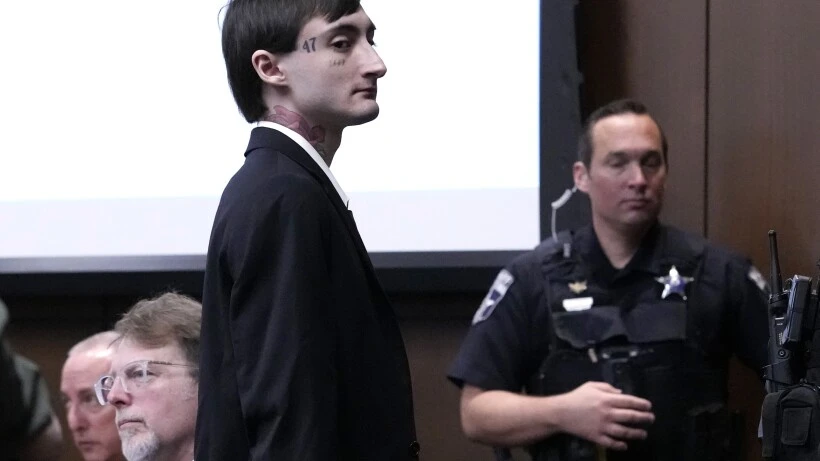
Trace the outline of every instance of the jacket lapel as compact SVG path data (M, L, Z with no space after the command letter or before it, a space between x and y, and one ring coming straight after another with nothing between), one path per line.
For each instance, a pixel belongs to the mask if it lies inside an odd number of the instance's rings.
M257 127L252 130L251 137L245 155L258 148L270 148L282 153L301 166L317 179L347 228L348 232L354 243L361 262L367 269L368 279L373 290L379 293L383 300L387 301L386 295L376 277L374 268L359 233L351 212L342 201L338 193L328 177L304 149L286 135L276 130L263 127Z

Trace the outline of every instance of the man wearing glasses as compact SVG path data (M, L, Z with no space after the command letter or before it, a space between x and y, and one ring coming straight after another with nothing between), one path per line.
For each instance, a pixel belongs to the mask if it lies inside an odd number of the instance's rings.
M116 423L122 443L123 453L128 461L191 461L194 456L194 432L197 410L198 367L201 317L201 305L193 299L174 293L167 293L153 299L143 300L134 305L114 327L119 337L112 346L114 350L110 374L100 378L94 388L100 402L113 405L116 409Z
M115 423L115 410L113 406L101 405L95 395L94 384L100 376L108 372L111 366L111 355L114 349L109 347L118 336L114 331L107 331L92 336L81 341L71 348L62 370L60 390L68 424L76 447L80 452L84 461L111 461L122 460L121 443Z

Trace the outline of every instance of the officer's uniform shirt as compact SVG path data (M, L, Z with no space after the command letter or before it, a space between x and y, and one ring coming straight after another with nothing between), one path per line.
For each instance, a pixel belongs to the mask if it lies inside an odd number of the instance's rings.
M668 317L667 325L687 323L679 329L687 340L701 351L707 364L725 372L730 354L735 352L747 366L760 373L767 360L766 345L768 341L765 281L749 261L721 248L709 244L702 238L658 223L648 233L637 252L627 266L619 270L612 267L602 250L591 225L571 234L568 258L563 245L550 239L515 260L500 272L473 319L473 323L448 373L448 378L460 387L465 383L487 390L521 391L535 374L549 352L555 333L553 315L606 306L616 306L626 317L632 309ZM641 325L632 325L632 335L656 334ZM671 291L668 282L673 274L685 283L672 284ZM672 292L663 297L665 289Z

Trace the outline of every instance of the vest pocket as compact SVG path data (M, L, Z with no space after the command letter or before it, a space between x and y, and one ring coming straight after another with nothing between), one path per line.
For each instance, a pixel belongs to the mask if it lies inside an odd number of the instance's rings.
M686 339L686 306L684 302L676 301L661 301L657 303L641 303L631 309L623 309L618 306L596 306L582 311L560 312L553 312L552 317L555 334L560 339L570 344L573 349L584 349L599 345L613 338L622 337L629 343L635 344L671 341L682 341Z

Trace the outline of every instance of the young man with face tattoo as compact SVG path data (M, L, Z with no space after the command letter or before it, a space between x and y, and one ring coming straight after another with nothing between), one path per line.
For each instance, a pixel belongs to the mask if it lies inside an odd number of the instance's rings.
M347 198L329 168L346 127L372 121L378 115L377 82L387 70L373 46L375 27L357 0L233 0L227 7L221 36L229 83L238 107L247 121L254 124L243 165L224 190L212 230L205 275L196 452L197 461L285 459L292 460L409 460L418 458L408 361L395 315L379 283L350 211Z

